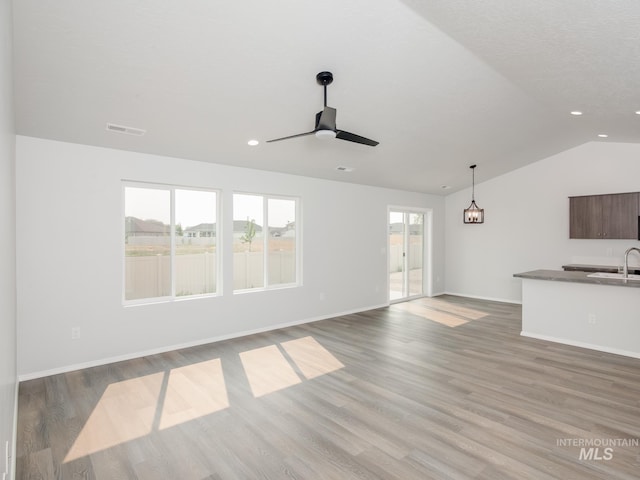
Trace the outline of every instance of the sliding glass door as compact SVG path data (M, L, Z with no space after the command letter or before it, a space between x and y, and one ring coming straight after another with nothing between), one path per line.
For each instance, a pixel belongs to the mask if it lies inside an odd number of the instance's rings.
M388 246L389 260L389 298L392 302L406 299L412 297L422 296L424 292L423 283L424 259L424 223L425 213L390 209L389 214L389 242Z

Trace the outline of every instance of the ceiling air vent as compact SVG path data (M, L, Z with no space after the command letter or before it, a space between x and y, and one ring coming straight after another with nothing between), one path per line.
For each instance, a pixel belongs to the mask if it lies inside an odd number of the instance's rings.
M125 126L115 124L111 123L107 123L106 130L118 133L126 134L130 135L141 136L145 134L146 130Z

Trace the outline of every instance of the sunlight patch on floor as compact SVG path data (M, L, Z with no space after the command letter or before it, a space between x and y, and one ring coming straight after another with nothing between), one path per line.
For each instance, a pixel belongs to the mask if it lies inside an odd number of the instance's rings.
M449 302L435 298L422 298L415 301L426 307L430 307L438 310L463 317L469 320L476 320L488 316L489 314L483 311L470 308L459 305L453 304Z
M284 342L279 345L272 345L240 353L240 355L250 386L255 397L258 397L301 383L301 379L294 367L308 380L333 372L344 367L341 362L312 337L308 336L298 339Z
M221 358L217 358L156 373L109 384L104 391L64 459L66 463L118 445L225 409L230 407ZM303 381L296 368L307 380L344 368L344 365L311 336L298 339L246 351L239 354L252 392L255 398L299 384Z
M391 308L402 310L432 321L451 327L455 327L466 324L470 321L479 319L487 316L487 313L477 310L457 305L453 305L446 302L431 298L424 298L407 302L394 304Z
M301 380L287 360L276 345L268 346L247 351L240 353L240 357L249 383L254 396L258 397L301 383Z
M295 364L307 379L311 379L337 370L345 367L342 363L313 338L309 336L300 339L284 342L281 345Z
M170 373L162 407L162 414L159 426L160 430L180 424L230 407L222 367L220 358L208 361L172 369Z
M122 381L108 385L64 460L68 462L91 454L147 435L154 431L168 428L229 407L229 403L220 359L214 359L154 374Z
M106 389L65 458L64 462L68 462L146 435L152 431L159 396L162 387L164 372L154 374L110 384Z

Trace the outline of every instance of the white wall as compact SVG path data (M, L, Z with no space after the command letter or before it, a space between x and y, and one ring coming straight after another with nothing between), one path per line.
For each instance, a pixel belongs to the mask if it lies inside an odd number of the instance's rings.
M0 474L5 472L4 448L7 441L13 446L13 440L15 401L17 383L16 372L16 300L15 277L15 134L13 107L12 65L12 17L10 0L0 0L0 217L2 224L0 231L0 452Z
M455 294L516 302L521 302L521 280L511 277L515 273L538 269L560 269L564 263L585 263L619 265L628 246L640 246L636 240L585 240L569 239L569 196L640 191L640 145L602 142L592 142L569 150L477 185L475 191L476 203L485 210L485 223L480 225L463 225L462 212L470 203L471 189L453 193L446 198L446 291ZM630 259L637 265L637 258Z
M223 337L379 306L387 303L387 208L389 204L433 209L435 239L433 276L444 277L444 201L441 197L328 181L18 136L17 141L17 196L18 374L23 378L76 366ZM301 196L303 234L303 287L241 294L232 294L231 248L224 249L224 296L126 308L122 306L122 245L123 241L121 179L215 188L223 190L224 239L230 246L233 190ZM81 328L81 339L71 340L71 327Z

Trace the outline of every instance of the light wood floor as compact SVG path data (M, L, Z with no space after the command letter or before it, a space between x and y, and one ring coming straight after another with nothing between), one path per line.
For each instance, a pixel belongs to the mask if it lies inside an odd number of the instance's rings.
M519 306L446 296L416 301L271 332L20 383L19 395L17 479L172 479L181 480L222 479L387 479L640 479L640 415L640 360L520 337L521 313ZM611 451L580 449L589 443L617 442Z

